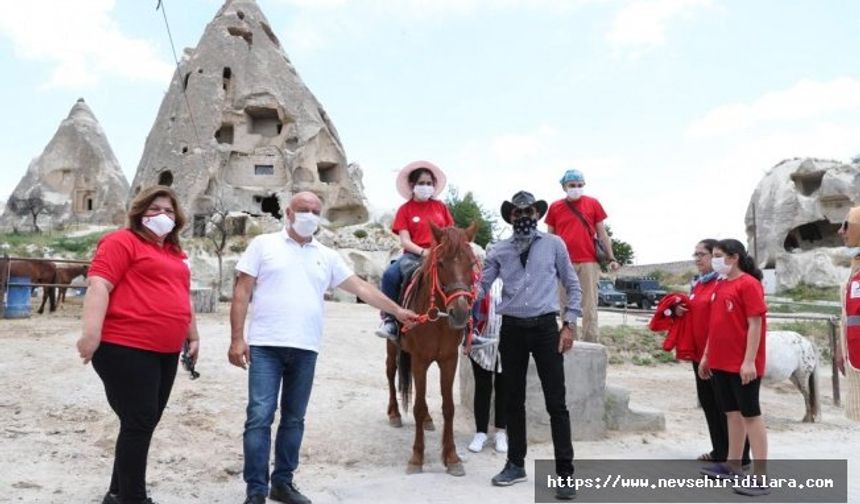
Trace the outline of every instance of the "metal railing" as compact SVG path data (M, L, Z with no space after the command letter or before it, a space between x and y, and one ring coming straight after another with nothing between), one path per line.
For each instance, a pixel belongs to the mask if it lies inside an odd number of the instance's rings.
M835 406L840 407L841 401L839 371L836 360L836 351L839 340L838 336L841 317L834 315L814 314L767 313L767 318L777 320L810 321L827 322L829 333L829 342L831 358L832 381L833 401ZM613 313L618 313L623 315L622 323L627 326L627 315L643 315L650 318L655 312L651 310L623 308L599 307L597 311Z
M80 285L51 283L16 283L12 284L10 281L12 265L13 261L24 262L42 262L74 264L85 264L89 265L91 261L56 258L41 258L19 257L9 256L4 254L0 260L4 265L5 272L0 280L0 289L3 293L4 302L8 297L8 293L10 285L17 287L27 287L31 288L35 287L52 288L80 288ZM5 309L5 301L1 306Z

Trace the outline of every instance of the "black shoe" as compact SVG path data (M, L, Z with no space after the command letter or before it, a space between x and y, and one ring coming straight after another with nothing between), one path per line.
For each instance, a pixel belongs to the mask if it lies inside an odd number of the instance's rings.
M561 486L556 488L555 496L556 500L572 500L576 498L576 489L571 486Z
M275 483L272 486L269 496L273 500L289 504L311 504L311 500L301 494L293 483Z
M114 494L109 492L107 493L106 493L103 499L102 504L120 504L118 494Z
M509 486L516 483L527 481L527 475L525 469L514 464L508 461L502 471L492 478L491 482L495 486Z
M259 494L249 495L246 499L243 504L266 504L266 499L265 495Z

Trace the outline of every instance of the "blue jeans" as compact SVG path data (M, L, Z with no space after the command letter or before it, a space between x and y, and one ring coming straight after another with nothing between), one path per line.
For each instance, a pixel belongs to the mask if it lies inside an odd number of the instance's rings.
M399 303L401 290L404 279L401 267L401 262L407 260L416 262L421 260L418 255L406 252L387 267L382 276L380 288L384 294L396 303Z
M312 387L317 353L312 351L288 347L250 346L251 361L249 371L247 416L244 433L244 477L247 487L247 495L267 495L269 490L269 457L271 445L271 429L277 404L279 391L283 381L283 392L281 396L281 415L275 442L275 463L271 478L272 483L292 483L294 472L299 464L299 454L304 428L304 418Z

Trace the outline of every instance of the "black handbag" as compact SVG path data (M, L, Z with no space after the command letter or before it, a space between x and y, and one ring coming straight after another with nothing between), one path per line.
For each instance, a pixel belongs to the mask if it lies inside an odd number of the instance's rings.
M592 237L596 254L597 262L602 265L609 263L610 256L604 246L604 245L597 235L596 231L590 224L580 211L566 198L565 202L572 212L576 215L586 228Z

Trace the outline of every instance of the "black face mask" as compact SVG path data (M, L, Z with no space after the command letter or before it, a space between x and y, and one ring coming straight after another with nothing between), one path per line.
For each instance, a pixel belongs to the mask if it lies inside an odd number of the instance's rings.
M533 234L537 227L537 219L532 217L525 216L517 219L513 221L513 229L515 235L524 236L529 236Z

